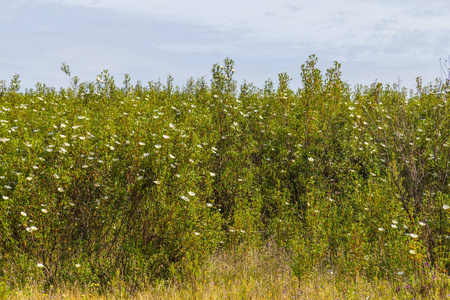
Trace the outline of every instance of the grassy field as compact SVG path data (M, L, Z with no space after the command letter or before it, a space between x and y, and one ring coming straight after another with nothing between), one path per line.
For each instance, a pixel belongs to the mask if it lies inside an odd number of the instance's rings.
M70 78L71 86L57 90L37 82L35 89L21 91L19 75L14 75L9 85L0 83L0 266L0 298L67 298L270 299L284 298L315 299L427 299L447 297L450 265L450 110L448 81L423 86L419 77L415 91L380 83L350 88L341 78L340 66L337 62L323 74L317 67L317 58L312 56L301 67L302 88L295 91L290 88L291 79L286 73L279 74L277 86L268 79L263 89L246 82L239 87L233 77L235 64L229 59L213 66L211 83L202 78L189 80L184 87L175 87L171 76L164 82L132 83L126 74L122 86L104 69L93 82L80 82L65 64L61 68Z
M282 299L446 299L450 298L449 277L441 276L435 280L428 290L423 290L417 285L404 278L400 277L394 281L378 280L368 280L363 276L350 277L330 271L322 273L312 270L310 277L299 281L290 268L291 260L287 253L279 249L271 242L262 247L243 247L234 251L222 251L212 256L202 269L201 274L196 278L186 278L182 281L172 280L155 283L142 291L131 295L120 284L112 285L107 294L99 294L95 287L58 287L51 291L44 292L42 286L30 285L20 291L12 291L4 297L8 299L154 299Z
M120 284L112 285L106 294L99 294L95 287L66 287L62 286L50 291L45 292L41 286L30 285L19 291L15 290L6 295L5 299L154 299L280 299L446 299L450 298L449 278L445 276L438 277L427 290L423 290L417 285L405 278L399 277L396 281L376 280L368 280L363 276L348 277L344 274L337 274L331 271L320 273L316 271L311 272L310 277L300 281L292 272L290 266L292 262L289 256L283 251L276 248L272 242L263 247L253 248L243 247L235 251L222 251L214 255L205 265L197 278L184 279L183 281L172 280L155 283L142 291L131 295Z

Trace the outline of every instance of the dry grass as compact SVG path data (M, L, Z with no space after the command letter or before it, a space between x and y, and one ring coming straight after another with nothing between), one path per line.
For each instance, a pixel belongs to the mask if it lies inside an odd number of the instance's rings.
M4 297L8 299L139 299L172 299L176 300L189 299L350 299L450 299L449 281L446 276L428 293L416 293L417 289L405 288L407 283L378 281L369 282L361 276L351 279L329 273L322 274L318 272L308 279L300 281L291 273L289 257L281 250L269 244L260 250L253 247L230 251L223 251L216 254L202 270L201 275L191 281L183 282L172 281L156 284L145 291L132 296L125 293L117 286L113 287L109 294L101 296L93 292L81 292L81 289L71 288L58 289L50 294L45 294L39 286L31 286L21 291L14 291Z

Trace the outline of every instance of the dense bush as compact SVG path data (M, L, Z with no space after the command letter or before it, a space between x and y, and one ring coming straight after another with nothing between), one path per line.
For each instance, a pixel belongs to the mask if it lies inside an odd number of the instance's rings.
M56 91L38 82L35 89L20 93L20 80L16 74L8 87L2 86L0 93L0 225L0 276L12 284L35 281L52 285L62 283L93 283L105 288L113 282L124 282L134 289L147 282L174 276L194 276L205 259L219 247L232 247L242 242L258 244L272 237L295 258L294 271L301 278L314 268L371 277L399 278L413 275L430 265L444 273L450 269L448 250L450 246L449 197L450 122L447 86L442 83L423 87L419 78L416 93L377 82L368 87L357 86L353 91L341 78L338 62L323 75L316 66L317 58L312 55L301 68L302 88L294 92L289 86L291 79L287 74L279 74L278 89L269 79L262 90L245 82L239 89L234 78L233 60L226 59L223 66L213 65L211 85L203 79L190 79L183 88L174 87L170 76L165 86L161 82L131 85L128 74L121 89L105 69L94 82L80 83L65 64L61 69L71 78L71 87Z

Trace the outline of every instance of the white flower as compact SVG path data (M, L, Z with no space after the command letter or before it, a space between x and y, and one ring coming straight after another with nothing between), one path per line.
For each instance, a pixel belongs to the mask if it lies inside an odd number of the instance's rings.
M159 180L155 180L154 183L158 185L160 184L160 181Z
M27 213L22 211L20 214L25 217L27 216Z
M169 157L172 159L176 159L174 158L176 157L171 154L169 154Z
M209 203L207 203L206 206L209 207L213 207L213 204Z
M395 220L392 220L393 225L394 224L398 224L399 223Z
M446 205L443 205L443 209L446 210L450 208L450 206Z
M139 145L144 146L145 144L146 143L140 142L138 142Z
M42 209L40 210L44 213L47 213L49 211L46 209Z
M215 175L216 177L216 173L210 172L210 176L214 177Z
M424 226L427 224L425 223L420 221L418 222L420 226Z
M39 268L43 268L45 266L41 263L37 263L37 267Z
M10 198L6 196L1 197L5 200L8 200Z
M409 250L410 254L415 255L416 253L416 251L414 250L410 250L410 252Z
M198 236L200 235L200 233L196 232L193 233Z
M396 273L398 274L396 275L400 275L400 276L404 274L404 272L400 271Z
M187 193L191 196L195 196L195 193L191 191L190 191Z
M58 174L55 174L53 175L55 179L59 179L60 178Z
M397 228L397 225L393 224L391 224L392 229L393 228Z
M38 229L38 228L34 226L32 226L29 228L33 231L39 230Z
M79 264L75 264L76 269L77 268L80 268L82 266Z
M418 239L418 235L413 233L412 233L408 235L410 236L410 237L414 239Z
M64 154L68 151L67 150L61 147L59 151L60 153Z
M164 140L165 139L169 139L169 136L167 135L163 135Z
M189 202L189 198L183 195L182 197L181 195L181 199L185 200L185 201Z
M384 228L380 227L377 229L382 232L382 231L386 230Z
M156 147L154 148L160 149L162 146L158 144L154 146Z
M60 187L58 187L58 191L61 192L65 191Z
M114 150L116 149L112 146L110 146L110 150Z
M30 181L34 178L31 177L27 177L26 180Z
M313 162L315 160L311 157L310 157L307 159L311 162Z

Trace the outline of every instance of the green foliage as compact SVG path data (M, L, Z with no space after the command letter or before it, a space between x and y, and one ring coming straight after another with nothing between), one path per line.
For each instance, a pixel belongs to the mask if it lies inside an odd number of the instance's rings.
M246 82L238 89L234 78L234 62L230 59L213 66L210 86L204 79L190 79L184 88L174 87L171 75L165 86L159 82L132 85L130 77L126 74L123 88L116 87L114 78L105 70L92 82L80 82L65 63L60 69L70 78L71 86L57 91L38 82L35 91L19 92L19 76L15 75L9 88L1 85L0 130L0 276L17 285L33 280L44 282L48 287L62 283L93 284L104 290L123 282L133 289L147 282L173 277L186 278L198 276L203 262L220 247L234 247L241 243L258 245L270 238L289 251L294 259L292 267L296 276L305 277L315 268L350 275L394 279L404 276L418 276L428 263L441 273L449 270L450 225L449 218L449 139L450 125L447 89L440 85L423 87L419 79L416 93L377 83L367 87L358 86L353 90L341 79L340 64L336 62L324 75L317 67L317 58L313 55L301 67L302 88L294 92L289 85L292 80L285 72L279 75L277 89L269 79L262 90Z

